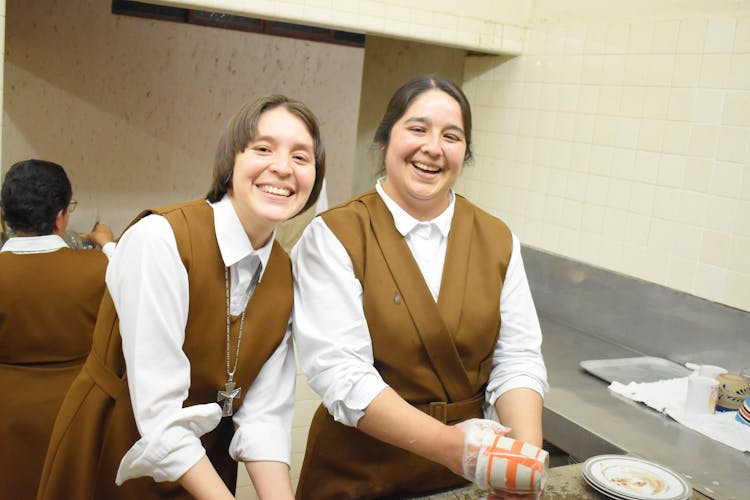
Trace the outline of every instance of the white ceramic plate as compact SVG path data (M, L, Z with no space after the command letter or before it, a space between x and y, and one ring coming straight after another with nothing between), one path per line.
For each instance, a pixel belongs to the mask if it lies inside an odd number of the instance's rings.
M596 485L593 481L589 479L583 474L584 481L594 490L602 495L607 498L611 498L617 500L631 500L629 497L617 495L609 491L606 491L602 488Z
M689 484L680 476L666 467L639 458L620 455L601 455L589 459L584 463L583 470L584 478L601 490L616 497L637 500L684 500L689 498L692 490Z

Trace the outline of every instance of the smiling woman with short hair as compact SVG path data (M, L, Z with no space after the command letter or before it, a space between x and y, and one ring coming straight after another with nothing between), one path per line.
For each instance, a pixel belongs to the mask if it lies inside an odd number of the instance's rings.
M63 403L50 444L38 499L129 499L193 498L206 499L234 498L238 462L244 463L260 498L292 499L289 465L291 461L291 431L296 371L291 343L292 275L288 256L273 238L276 225L315 203L325 171L325 157L316 118L304 104L276 94L248 103L235 115L218 144L212 184L207 198L142 212L124 233L107 273L107 290L97 322L92 353Z

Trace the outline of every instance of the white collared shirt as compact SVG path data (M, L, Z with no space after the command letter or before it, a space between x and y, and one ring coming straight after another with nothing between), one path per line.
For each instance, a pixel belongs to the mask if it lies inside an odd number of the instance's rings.
M128 383L136 422L142 438L127 452L120 465L117 478L118 483L133 477L150 476L159 481L176 481L206 453L200 441L201 435L214 429L221 419L221 407L216 402L182 408L190 387L190 364L182 349L189 306L188 276L180 257L172 228L163 216L152 214L137 222L122 236L107 271L107 284L118 312L124 354L128 372ZM232 417L236 430L228 453L237 461L277 461L291 464L291 431L296 371L291 340L291 328L288 327L283 341L264 365L251 387L242 389L247 391L242 404ZM261 249L254 250L229 199L225 197L212 205L217 239L224 264L230 268L231 284L230 311L240 315L253 274L259 264L266 269L274 237ZM225 342L223 335L217 342Z
M50 234L49 235L22 237L12 237L1 247L0 252L10 252L18 254L41 253L47 253L55 251L61 248L68 248L68 246L60 235ZM116 246L115 242L109 242L102 247L102 252L110 259Z
M294 335L301 364L310 385L320 396L335 420L350 426L355 426L369 404L387 385L373 365L374 360L370 335L362 306L362 286L354 274L351 259L343 246L320 217L315 217L292 252L295 281ZM548 387L545 367L541 352L542 335L523 265L518 238L513 234L513 248L501 294L499 307L502 320L486 395L485 415L490 417L495 400L511 389L523 387L533 389L543 396ZM455 206L455 197L452 192L449 207L432 221L419 222L402 209L383 191L380 178L375 188L394 218L395 227L404 237L435 300L439 292L447 246L447 241Z

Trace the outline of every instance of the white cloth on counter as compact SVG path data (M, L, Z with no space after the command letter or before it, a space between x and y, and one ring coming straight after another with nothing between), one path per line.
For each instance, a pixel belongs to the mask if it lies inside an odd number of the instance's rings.
M614 392L632 400L643 403L652 408L669 416L679 423L726 445L744 452L750 452L750 427L735 420L736 411L720 412L713 414L688 414L684 412L684 403L687 395L688 377L683 377L647 383L640 383L632 382L625 384L615 381L610 384L609 389Z

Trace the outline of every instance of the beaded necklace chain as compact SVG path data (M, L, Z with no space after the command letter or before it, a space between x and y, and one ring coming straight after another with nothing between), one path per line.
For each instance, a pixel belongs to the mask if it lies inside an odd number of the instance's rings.
M229 267L225 267L226 314L226 366L227 382L224 390L219 390L217 396L217 402L223 403L222 410L222 417L233 415L233 401L241 396L241 387L235 387L234 378L238 365L240 348L242 339L247 307L248 302L259 280L261 268L261 264L259 262L255 273L248 288L243 304L233 367L230 366L231 348L230 344L231 330L230 295Z

